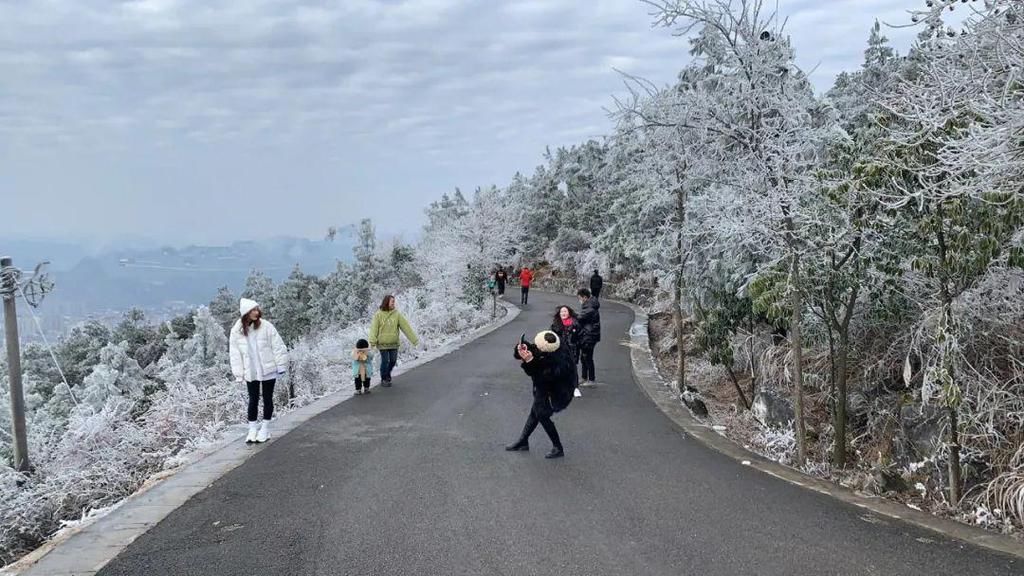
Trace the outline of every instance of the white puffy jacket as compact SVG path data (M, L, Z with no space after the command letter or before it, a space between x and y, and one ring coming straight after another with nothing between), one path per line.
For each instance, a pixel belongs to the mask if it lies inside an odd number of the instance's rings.
M270 379L286 372L288 367L288 353L286 345L274 326L268 320L261 320L259 329L254 330L265 379ZM240 319L232 327L229 338L229 353L232 372L236 380L240 379L246 382L256 381L258 375L252 373L249 360L248 340L241 328Z

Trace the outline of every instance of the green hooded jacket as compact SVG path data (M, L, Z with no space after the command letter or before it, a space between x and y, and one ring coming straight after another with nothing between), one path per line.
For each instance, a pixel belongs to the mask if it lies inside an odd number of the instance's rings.
M415 346L419 346L419 339L406 319L399 311L395 310L386 311L378 310L373 318L369 334L369 346L382 350L391 350L398 349L400 345L400 332L405 334L406 338Z

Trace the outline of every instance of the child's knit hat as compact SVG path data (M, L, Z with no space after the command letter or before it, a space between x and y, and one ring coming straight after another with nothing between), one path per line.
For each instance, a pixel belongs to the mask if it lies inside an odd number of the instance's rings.
M359 339L356 344L356 349L359 350L364 350L369 349L369 343L364 339Z

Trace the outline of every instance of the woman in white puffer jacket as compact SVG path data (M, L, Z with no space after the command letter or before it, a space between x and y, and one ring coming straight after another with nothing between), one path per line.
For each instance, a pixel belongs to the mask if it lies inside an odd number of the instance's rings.
M243 298L240 302L240 318L232 327L229 337L229 353L232 372L237 382L246 382L249 397L247 417L249 425L246 443L264 443L270 437L269 424L273 414L273 396L276 379L287 373L288 361L288 352L285 344L272 323L261 318L262 314L257 302ZM261 394L263 401L263 421L260 425L257 420Z

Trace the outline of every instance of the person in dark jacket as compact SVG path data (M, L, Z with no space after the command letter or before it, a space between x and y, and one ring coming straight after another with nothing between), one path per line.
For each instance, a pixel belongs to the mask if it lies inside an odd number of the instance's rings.
M595 346L601 341L600 302L588 289L584 288L578 291L578 296L581 303L581 310L578 320L580 327L579 341L582 387L591 385L596 381L594 355Z
M576 312L570 306L561 306L557 309L552 322L551 331L558 335L563 347L565 347L572 359L574 373L580 358L579 344L580 328ZM574 388L574 396L578 397L582 396L578 389ZM577 385L578 388L578 373L576 373Z
M497 286L498 294L499 296L503 296L505 292L506 286L508 279L508 275L504 267L500 266L495 274L495 278Z
M558 307L555 313L550 330L559 336L562 346L566 347L574 360L578 362L579 358L579 344L580 326L577 313L571 307L562 305Z
M537 335L532 343L522 342L516 347L514 357L519 360L524 371L531 378L533 385L533 403L526 423L518 440L514 443L506 447L506 451L528 451L530 436L539 424L543 427L552 443L553 447L545 457L549 459L564 457L564 450L558 432L551 418L555 412L565 408L571 399L571 394L565 399L563 391L571 389L575 376L567 349L563 348L557 335L549 330Z
M590 279L590 289L593 297L599 299L603 288L603 279L596 268L594 272Z

